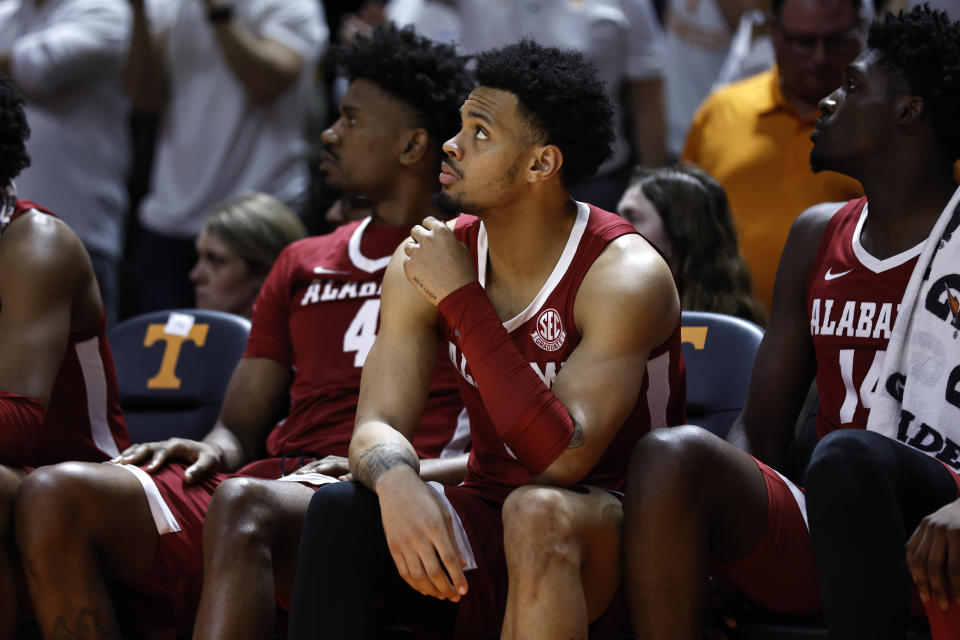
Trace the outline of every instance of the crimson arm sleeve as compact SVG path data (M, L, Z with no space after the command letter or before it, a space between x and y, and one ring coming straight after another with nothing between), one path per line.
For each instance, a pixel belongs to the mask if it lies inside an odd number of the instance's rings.
M450 326L460 333L460 347L467 360L488 414L500 436L521 463L534 475L541 473L566 449L574 430L574 422L566 408L530 366L526 359L508 335L479 282L474 281L448 295L439 303L438 308Z
M0 464L12 465L21 467L30 465L30 458L45 420L46 408L36 399L11 393L0 391Z

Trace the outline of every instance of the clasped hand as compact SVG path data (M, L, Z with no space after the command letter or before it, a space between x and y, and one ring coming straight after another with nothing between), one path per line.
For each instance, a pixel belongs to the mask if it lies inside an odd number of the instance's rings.
M404 245L403 249L406 256L403 265L406 277L431 304L436 305L448 295L476 278L470 255L465 245L458 241L452 230L444 223L432 217L428 217L419 225L414 226L411 230L410 239Z

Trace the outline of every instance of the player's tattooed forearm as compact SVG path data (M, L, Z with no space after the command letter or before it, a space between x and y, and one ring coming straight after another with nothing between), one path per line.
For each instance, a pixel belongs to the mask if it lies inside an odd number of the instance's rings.
M375 445L371 447L359 457L356 466L355 477L368 487L374 487L377 481L386 471L401 465L406 465L417 469L417 460L413 453L406 447L399 443L386 443Z
M78 615L74 627L70 629L63 616L58 616L54 622L53 628L50 636L50 640L120 640L121 636L119 628L111 614L102 612L99 606L94 609L83 608Z
M574 430L567 447L569 449L579 448L584 444L585 440L583 432L583 428L581 424L575 420L573 420Z
M437 300L436 295L432 292L421 282L419 278L415 277L414 276L413 281L431 300Z

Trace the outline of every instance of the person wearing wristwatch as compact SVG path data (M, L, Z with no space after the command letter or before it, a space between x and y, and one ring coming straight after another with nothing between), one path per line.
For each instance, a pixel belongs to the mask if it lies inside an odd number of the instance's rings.
M193 291L187 274L196 260L193 243L202 226L204 214L218 203L251 189L271 194L298 212L306 199L308 180L304 123L313 68L326 46L329 33L320 3L308 0L129 0L134 13L131 45L126 70L126 84L136 110L158 112L160 120L150 188L139 209L140 229L135 260L139 294L138 311L191 305Z

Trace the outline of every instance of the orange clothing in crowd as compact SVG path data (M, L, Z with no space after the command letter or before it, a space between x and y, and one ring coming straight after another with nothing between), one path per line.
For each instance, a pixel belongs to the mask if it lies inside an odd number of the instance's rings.
M706 99L696 114L686 141L683 159L701 167L719 181L726 191L737 231L740 251L751 272L755 294L769 310L777 265L792 222L804 209L823 201L846 201L864 194L857 181L833 172L813 173L808 162L813 143L809 138L818 112L800 116L786 102L779 88L778 74L775 68L719 89Z

